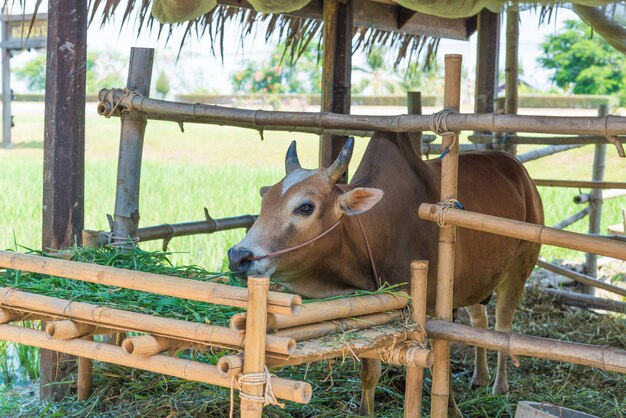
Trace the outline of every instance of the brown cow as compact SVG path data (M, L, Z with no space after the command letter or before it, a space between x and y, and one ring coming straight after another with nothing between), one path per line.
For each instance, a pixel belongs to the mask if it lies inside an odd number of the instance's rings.
M293 142L286 155L286 177L273 186L264 190L259 218L242 241L228 251L231 270L254 274L264 274L293 291L307 297L321 298L352 292L356 289L374 289L376 282L363 234L354 215L358 214L370 244L374 267L383 282L394 284L409 282L411 260L430 260L428 283L428 314L434 315L436 281L438 226L418 218L417 209L422 202L439 202L441 160L423 161L415 152L407 134L375 133L350 184L340 188L335 184L347 168L353 150L353 139L349 140L332 167L312 170L301 169ZM540 245L532 243L460 228L457 236L454 290L454 308L466 307L474 326L487 327L487 314L482 303L497 291L496 330L511 332L514 313L526 281L539 255ZM537 189L523 166L514 157L499 151L463 153L459 159L459 175L458 198L468 210L537 224L543 224L543 208ZM372 413L374 391L380 375L380 361L364 359L361 373L363 389L360 414ZM490 382L485 349L477 349L473 384L484 386ZM499 352L497 373L493 389L494 394L506 392L506 354ZM326 235L294 251L278 254L273 253L294 247L329 230L336 222L337 226Z

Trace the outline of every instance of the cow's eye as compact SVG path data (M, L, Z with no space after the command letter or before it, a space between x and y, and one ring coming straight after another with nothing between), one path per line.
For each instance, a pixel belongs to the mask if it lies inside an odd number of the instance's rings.
M303 203L295 209L294 213L301 215L308 216L312 214L315 208L313 204L309 203Z

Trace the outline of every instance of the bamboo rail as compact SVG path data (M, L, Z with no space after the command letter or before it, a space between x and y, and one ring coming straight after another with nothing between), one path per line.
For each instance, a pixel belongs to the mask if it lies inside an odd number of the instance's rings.
M322 112L292 112L237 109L211 105L180 103L152 99L138 94L129 94L120 89L102 89L99 94L100 103L98 109L99 114L106 114L116 106L121 112L127 109L146 113L149 119L153 119L221 125L236 126L258 130L277 130L307 132L318 134L325 133L345 134L349 131L359 131L364 134L373 131L409 132L430 130L431 115L364 116L360 115L347 115ZM474 130L479 131L506 132L553 133L577 135L591 135L605 137L626 134L626 117L613 116L599 117L563 117L490 114L452 114L447 117L447 127L453 131Z
M67 317L89 324L126 331L136 331L197 343L241 348L244 344L244 337L240 334L224 327L160 317L99 306L81 302L73 302L62 299L28 293L8 288L0 288L0 307L22 310L45 315ZM295 340L267 334L266 341L268 351L286 355L291 354L295 348Z
M542 136L523 136L513 135L505 138L505 142L517 145L571 145L580 144L584 145L595 144L603 144L607 143L606 137L601 135L589 135L559 136L550 137ZM492 134L475 134L468 137L469 141L476 144L492 144ZM618 136L618 141L622 142L626 141L626 137ZM550 132L558 134L560 132ZM617 135L624 135L623 131L622 133Z
M571 225L587 216L591 209L590 205L569 217L563 220L557 224L552 226L552 228L561 230L566 228Z
M441 320L427 320L426 325L426 331L431 338L445 339L451 342L474 346L508 353L512 356L525 356L579 364L597 368L607 371L626 374L626 351L610 347L579 343L562 341L546 338L530 336L514 333L509 333L473 327Z
M516 157L520 162L524 163L558 153L563 152L568 150L582 147L585 144L574 144L572 145L555 145L549 146L539 149L530 151L523 154L517 155Z
M597 279L562 267L539 259L536 264L540 267L585 285L600 288L619 295L626 297L626 289L601 281Z
M310 324L316 324L337 319L360 316L382 312L402 309L407 306L409 299L408 293L400 292L396 294L384 293L344 298L332 300L308 303L304 304L299 314L295 316L288 316L277 314L268 314L267 327L271 330L276 330ZM240 313L232 316L230 322L230 328L235 331L244 332L247 313Z
M122 348L114 345L90 341L84 339L56 340L48 339L42 331L10 325L0 325L0 339L16 343L38 347L82 357L123 366L136 368L177 377L192 381L200 382L222 387L231 388L232 379L224 378L217 372L217 367L198 362L164 355L140 356L127 356L123 354ZM299 403L309 403L313 391L309 383L297 381L293 381L273 376L271 379L273 391L277 398Z
M616 312L626 314L626 303L610 299L600 298L587 294L578 293L548 289L544 289L545 293L553 298L563 304L588 309L597 309Z
M619 259L626 260L626 244L617 241L589 236L572 232L562 231L543 226L472 212L466 210L450 209L445 213L445 223L474 230L506 236L547 245L557 246L596 254ZM419 217L435 223L442 206L424 203L419 206Z
M0 251L0 266L12 269L62 277L104 285L113 286L210 303L243 308L247 307L248 290L243 288L182 278L135 271L39 256ZM289 315L295 315L301 310L301 296L275 292L270 292L269 297L268 312Z
M626 182L616 182L594 181L562 180L540 179L532 179L537 186L552 187L583 188L602 189L626 189Z

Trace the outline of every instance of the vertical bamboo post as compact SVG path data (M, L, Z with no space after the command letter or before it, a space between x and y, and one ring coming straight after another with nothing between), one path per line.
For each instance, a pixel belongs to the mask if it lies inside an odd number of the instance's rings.
M519 41L519 12L516 10L507 10L506 41L505 72L505 113L510 114L517 114L518 108L518 63ZM509 143L502 143L501 147L503 150L513 154L517 154L517 146Z
M92 392L93 379L92 372L92 365L93 361L89 358L79 357L78 362L77 392L77 398L79 401L83 401L87 400L90 396ZM83 338L89 341L93 340L93 336L88 336Z
M265 372L265 338L267 326L267 300L269 288L269 277L251 276L248 280L249 297L248 298L248 314L246 324L246 330L244 346L244 358L243 373L244 379L241 386L241 418L261 418L263 410L263 403L247 398L246 395L263 398L264 392L264 384L254 384L246 383L245 379L245 375L260 373Z
M454 268L456 236L456 227L451 226L439 230L437 285L436 292L436 315L443 320L452 321ZM431 414L433 418L447 417L448 409L450 366L450 346L448 341L440 340L434 340L433 344L435 359L433 368ZM442 148L450 151L442 158L441 178L441 189L440 200L456 199L457 194L458 154L458 134L443 135ZM445 56L444 107L459 110L460 104L460 88L462 55L449 54Z
M407 94L407 113L413 115L422 115L421 92L408 91ZM410 132L411 141L414 149L418 155L422 156L423 152L422 137L422 131L416 132Z
M418 342L424 343L425 337L424 333L426 320L428 263L427 259L420 261L413 261L411 264L411 280L410 285L411 307L412 318L419 328ZM421 414L423 375L424 371L422 367L407 366L406 377L405 395L404 418L419 418Z
M146 113L134 111L122 113L121 120L121 129L117 176L116 196L114 217L113 236L112 240L114 245L126 246L136 236L139 222L139 192L142 156L144 136L147 120ZM154 54L154 48L131 48L131 52L127 84L127 88L137 91L145 97L149 95Z
M3 119L3 146L7 149L11 147L11 129L12 125L11 102L12 97L10 83L10 61L12 53L12 50L8 48L2 48L2 97ZM9 40L9 23L6 19L2 19L2 41L5 42Z
M589 234L598 234L600 231L602 212L603 200L603 194L602 189L591 189L589 202L590 206L589 219L589 226L588 230ZM606 144L595 144L592 177L592 181L603 181L604 177L606 154ZM588 276L597 277L597 261L598 255L589 253L586 255L585 272ZM604 116L608 115L609 111L607 104L601 104L598 109L598 116ZM595 287L591 286L583 286L583 292L587 294L595 294Z

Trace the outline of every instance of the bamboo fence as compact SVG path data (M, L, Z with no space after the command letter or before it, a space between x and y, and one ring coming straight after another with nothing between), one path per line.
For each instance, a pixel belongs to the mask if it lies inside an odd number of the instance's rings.
M551 263L546 262L542 260L538 260L536 264L540 267L563 276L587 286L592 286L598 288L626 297L626 289L605 282L581 273L576 272Z

